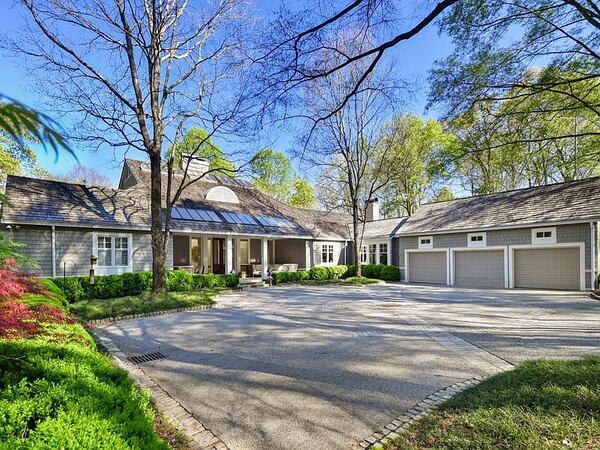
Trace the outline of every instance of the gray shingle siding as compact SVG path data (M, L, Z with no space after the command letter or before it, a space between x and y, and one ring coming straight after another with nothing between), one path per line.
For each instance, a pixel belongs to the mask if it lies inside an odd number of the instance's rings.
M30 227L22 226L17 230L9 231L6 235L10 240L25 245L18 251L23 255L36 261L39 265L39 269L27 269L29 272L44 276L51 276L52 272L51 243L51 227Z
M586 287L591 289L591 277L590 275L592 254L591 241L591 233L589 223L581 223L583 224L562 225L556 226L557 232L557 243L576 243L583 242L585 249L585 261L586 279ZM487 247L517 245L531 245L531 230L538 227L528 227L524 228L486 231L486 240ZM457 247L467 247L467 233L450 233L446 234L433 234L433 247L443 249ZM398 265L401 269L401 279L405 280L405 250L418 249L418 236L401 236L395 246L398 250Z
M57 276L62 276L64 270L67 276L84 276L89 275L90 265L90 257L93 253L92 240L93 230L61 229L56 228L56 247L57 269Z

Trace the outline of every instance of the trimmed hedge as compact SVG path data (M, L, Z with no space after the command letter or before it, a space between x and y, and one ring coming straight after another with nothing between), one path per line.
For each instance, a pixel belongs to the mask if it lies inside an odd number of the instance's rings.
M308 272L304 271L296 272L273 272L272 276L274 284L297 282L307 279L321 281L352 278L356 276L356 267L353 265L340 265L336 266L319 266L311 268ZM387 281L398 281L400 278L400 270L396 267L391 265L377 264L366 264L361 266L362 270L362 277ZM294 274L302 274L303 278L297 278L300 276Z
M385 265L385 266L381 268L380 276L380 280L381 279L385 281L399 281L400 279L400 270L398 267L390 265Z
M319 266L315 266L317 267L314 267L309 270L310 278L312 280L326 280L331 279L330 272L328 267Z
M336 265L338 266L329 267L330 277L330 278L335 279L343 278L348 270L348 266L344 265Z
M49 282L62 292L63 296L68 302L73 303L81 300L115 298L136 295L151 289L152 285L152 274L148 272L138 272L116 275L96 276L94 285L89 284L89 277L71 277L46 279L45 282ZM196 290L206 287L210 288L219 287L236 287L239 283L238 275L219 275L213 274L193 276L185 271L175 270L167 272L166 282L168 291L177 292L184 292Z
M295 272L273 272L271 275L273 279L273 283L276 284L298 282L309 279L310 275L308 271L299 271Z

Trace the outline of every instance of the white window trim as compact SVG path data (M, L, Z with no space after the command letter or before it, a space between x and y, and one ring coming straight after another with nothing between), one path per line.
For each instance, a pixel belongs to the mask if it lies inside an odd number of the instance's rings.
M332 266L336 265L335 258L335 247L334 243L322 242L324 243L320 243L319 247L320 257L320 264L323 266ZM331 262L327 262L323 261L323 255L324 247L326 246L331 246L332 261ZM326 253L330 253L328 249Z
M540 245L557 244L557 234L556 227L547 227L543 228L531 228L531 245ZM535 235L540 232L551 232L551 237L544 237L540 238Z
M115 259L115 251L114 238L119 237L126 237L128 240L128 264L124 266L103 266L95 265L95 274L99 275L120 274L133 271L133 261L132 257L133 253L133 234L129 233L98 232L97 232L92 232L92 254L97 257L98 253L98 236L108 236L112 238L111 257L113 262Z
M381 245L386 245L386 258L387 260L386 265L390 265L390 247L388 243L386 242L380 242L378 243L377 244L377 249L376 260L377 264L382 264L381 261L381 253L382 255L381 249Z
M586 291L585 248L585 242L579 242L577 243L546 244L516 245L509 245L509 287L514 288L515 279L514 272L514 250L522 249L541 248L579 248L580 252L580 291Z
M212 201L223 202L227 203L240 204L239 199L235 192L228 187L219 185L212 188L208 191L205 197L207 201Z
M433 249L433 236L429 235L430 236L418 236L418 249ZM431 241L427 244L428 243L423 243L420 241L428 239Z
M476 233L468 233L467 238L467 247L473 248L477 248L486 247L487 243L487 237L485 232L480 232ZM472 241L472 237L479 237L477 236L481 236L483 237L482 241Z

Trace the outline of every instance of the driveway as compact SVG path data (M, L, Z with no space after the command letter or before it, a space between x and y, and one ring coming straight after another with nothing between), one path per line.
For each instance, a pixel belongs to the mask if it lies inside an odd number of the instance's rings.
M129 356L160 350L167 358L143 364L144 370L232 449L329 449L348 448L395 418L432 393L455 382L496 373L526 359L546 357L571 357L600 353L600 303L577 293L518 291L489 291L405 285L387 285L359 288L315 287L284 287L250 290L222 295L218 308L209 311L180 313L115 323L102 329Z

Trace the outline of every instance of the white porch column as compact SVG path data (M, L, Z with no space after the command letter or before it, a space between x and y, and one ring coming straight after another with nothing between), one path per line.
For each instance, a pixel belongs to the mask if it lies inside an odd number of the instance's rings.
M233 270L233 244L231 235L226 237L225 256L225 273L228 274L232 272Z
M262 274L262 278L265 279L267 278L268 264L269 264L268 257L268 242L267 238L262 237L264 238L261 238L261 258Z
M203 267L204 271L205 274L208 270L208 264L209 266L208 257L208 241L207 237L203 236L201 238L201 263Z
M376 264L380 264L380 244L378 243L375 244L376 248Z
M312 241L305 240L305 269L309 271L312 267L312 263L311 252Z
M238 237L239 238L234 238L235 258L234 267L236 272L240 272L241 270L241 263L240 242L240 238Z

